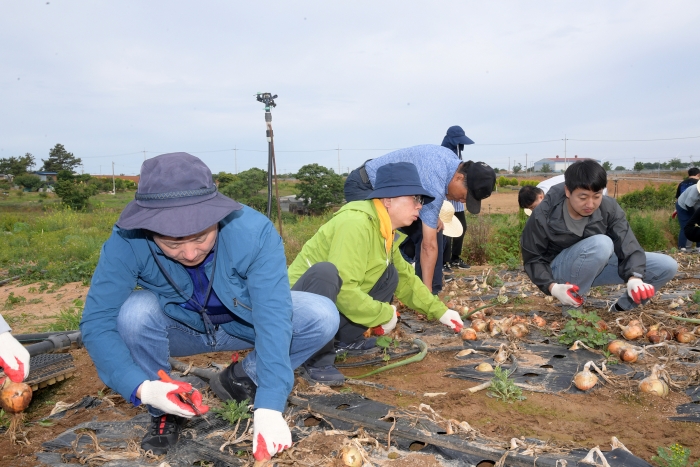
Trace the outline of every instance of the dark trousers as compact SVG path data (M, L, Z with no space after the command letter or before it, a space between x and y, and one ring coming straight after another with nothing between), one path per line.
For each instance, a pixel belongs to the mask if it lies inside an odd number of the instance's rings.
M463 246L463 242L466 231L466 220L465 211L455 212L455 216L460 222L463 228L463 232L461 236L457 237L446 237L446 247L443 256L446 262L457 262L460 258Z
M407 242L402 243L400 247L403 251L410 248L414 251L415 267L415 271L418 276L422 278L422 268L420 258L421 245L423 240L422 221L419 219L409 226L399 229L408 236ZM435 265L432 284L432 293L437 294L442 290L443 274L443 258L444 242L442 232L437 232L437 245L438 257Z
M342 284L342 280L335 265L329 262L322 262L313 265L303 274L291 290L308 292L327 297L335 303ZM305 366L320 367L333 365L335 361L335 342L351 343L360 339L368 327L352 322L340 312L340 319L339 327L334 339L330 341L306 361ZM390 303L398 283L398 275L392 263L391 267L395 273L388 278L386 272L368 294L376 300Z
M693 215L695 211L694 209L687 210L683 208L677 203L676 204L677 218L680 225L680 229L678 241L678 248L685 248L689 246L693 247L692 246L692 242L689 242L685 234L684 230L686 225L690 219ZM687 244L690 243L690 245Z

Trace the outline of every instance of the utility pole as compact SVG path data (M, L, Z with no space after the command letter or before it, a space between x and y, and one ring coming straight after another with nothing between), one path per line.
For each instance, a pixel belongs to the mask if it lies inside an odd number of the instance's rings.
M508 171L510 174L511 169L510 168L510 156L507 158L509 159L508 166Z
M527 174L528 168L528 156L526 152L525 156L526 158L525 171Z
M234 173L237 174L237 146L234 146Z
M567 141L566 134L565 135L564 141L565 143L564 153L565 155L565 167L564 165L565 171L568 165L567 162L567 152L566 145Z
M337 151L338 165L338 174L339 176L342 172L341 171L340 156L340 152L339 143L338 145Z
M146 151L144 148L143 152L144 156L144 163L146 160Z
M112 162L112 169L113 187L113 191L112 193L113 195L116 194L115 180L114 169L114 162Z

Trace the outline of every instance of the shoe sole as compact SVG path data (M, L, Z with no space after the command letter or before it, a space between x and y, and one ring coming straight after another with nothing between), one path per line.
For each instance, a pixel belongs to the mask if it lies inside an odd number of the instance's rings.
M344 378L343 381L321 381L313 379L308 373L305 368L301 367L299 372L299 376L306 381L313 384L322 384L331 387L337 387L342 386L346 383Z
M223 386L220 381L219 375L211 379L209 383L210 388L219 399L225 402L228 401L235 400L238 402Z

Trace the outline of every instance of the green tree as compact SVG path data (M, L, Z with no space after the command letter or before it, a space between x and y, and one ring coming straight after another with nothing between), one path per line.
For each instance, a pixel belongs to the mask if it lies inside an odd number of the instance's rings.
M26 174L26 173L15 177L14 178L13 182L17 185L30 190L30 191L34 191L40 187L43 183L38 175Z
M89 203L89 198L96 193L96 186L85 183L77 182L73 180L64 180L66 179L57 181L54 187L55 192L62 202L64 204L76 210L82 210L88 207Z
M214 181L218 182L218 186L219 190L220 190L227 185L235 181L236 179L236 175L228 173L222 171L217 174L213 175Z
M671 169L678 170L683 168L686 164L682 163L680 159L676 158L673 158L667 162L667 164Z
M520 163L513 165L513 173L519 173L522 169L522 165Z
M35 165L35 161L33 155L27 152L24 156L4 158L0 158L0 173L5 174L10 174L16 176L28 173L31 168Z
M302 200L304 204L311 212L318 213L322 212L328 208L329 204L338 204L342 202L343 198L343 181L342 177L331 170L315 163L302 166L296 177L299 181L296 190L297 197Z
M43 164L42 171L54 172L58 172L62 170L68 170L74 173L74 169L82 163L81 159L76 157L71 153L67 152L63 145L57 144L49 151L49 156L47 160L42 159Z
M644 170L645 166L644 163L640 162L636 162L633 167L634 171L640 171Z
M613 170L612 165L612 163L608 161L605 161L602 165L603 169L607 172L609 172Z
M266 198L259 193L267 187L267 172L258 168L252 168L233 176L233 180L220 189L221 193L229 197L260 211L264 210L266 206Z
M613 170L618 171L623 171L628 170L624 167L622 166L618 166Z
M547 163L544 163L541 168L541 172L546 173L552 172L551 166Z

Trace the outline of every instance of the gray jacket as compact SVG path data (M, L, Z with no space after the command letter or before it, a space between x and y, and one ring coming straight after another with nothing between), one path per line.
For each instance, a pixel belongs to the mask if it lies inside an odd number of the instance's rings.
M566 208L564 184L560 184L551 188L542 202L533 211L524 228L520 242L525 271L534 284L538 286L545 294L549 295L548 285L555 282L551 268L551 263L561 251L573 245L582 239L600 234L607 235L613 241L615 253L619 260L618 273L622 279L626 280L635 274L643 275L646 268L646 257L644 251L636 239L626 219L624 212L614 199L604 195L600 206L590 217L581 238L567 230L562 210Z

